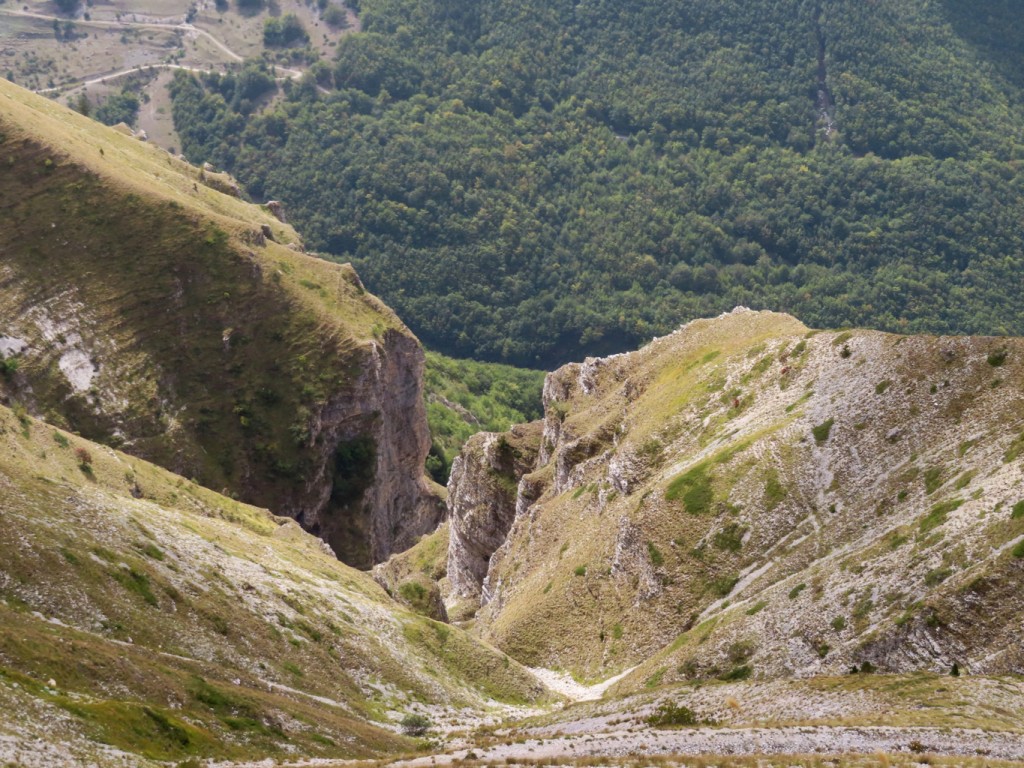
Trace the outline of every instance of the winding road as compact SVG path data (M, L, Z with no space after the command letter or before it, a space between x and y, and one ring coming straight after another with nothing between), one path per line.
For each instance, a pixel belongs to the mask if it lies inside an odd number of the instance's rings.
M244 57L231 49L207 31L187 22L135 22L71 19L28 11L0 7L0 16L13 16L53 22L71 21L77 26L111 29L145 29L167 31L180 31L192 37L205 37L219 50L234 62L244 62ZM167 63L155 63L117 70L75 81L51 88L39 89L36 93L51 93L71 88L98 84L110 79L148 69L173 69L204 73L217 72L214 68L207 68ZM303 71L277 66L274 71L285 73L276 80L297 79L303 75Z

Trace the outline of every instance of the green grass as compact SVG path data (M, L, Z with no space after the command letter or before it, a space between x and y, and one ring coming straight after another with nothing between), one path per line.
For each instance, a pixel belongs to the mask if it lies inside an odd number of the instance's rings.
M439 482L445 482L452 461L468 438L479 431L505 432L512 425L542 418L541 390L545 372L504 365L451 358L435 352L427 352L424 385L428 421L434 448L434 455L444 461L443 467L432 473Z
M954 483L954 490L960 491L969 485L975 476L975 471L969 471L962 474Z
M714 500L714 491L712 485L712 478L705 464L701 463L672 480L666 489L665 496L666 500L671 501L682 500L687 512L693 515L702 515L708 513Z
M110 572L111 576L119 583L129 591L139 596L148 604L155 607L159 605L159 601L152 591L149 576L145 573L130 567L130 569L118 569Z
M765 506L769 511L773 511L786 497L788 492L784 486L780 483L777 472L773 467L768 469L766 474L765 489Z
M653 542L647 541L647 548L652 565L658 567L664 564L664 556L662 553Z
M53 431L33 421L30 439L21 438L18 418L0 405L0 477L5 478L4 511L23 522L0 529L0 551L6 577L0 611L0 705L30 726L47 706L62 707L85 738L111 745L143 758L171 761L331 758L367 758L409 749L411 743L374 725L382 705L366 696L348 675L353 669L373 669L375 677L405 698L445 701L456 707L482 708L489 695L520 704L537 700L536 681L513 661L451 626L425 622L412 640L396 631L385 646L375 639L379 628L413 620L370 578L329 557L314 539L266 512L218 495L146 463L72 438L92 451L93 480L81 477L71 451L54 450ZM296 696L268 690L264 679L298 689ZM126 469L147 495L144 501L133 499ZM320 739L312 739L312 729L280 727L280 723L315 723ZM279 625L265 617L275 607L289 616ZM84 632L74 628L83 615L97 618ZM11 680L19 682L19 703L11 709ZM336 699L341 707L326 706L308 696ZM59 683L51 689L40 683L52 677ZM62 621L53 624L35 611ZM24 547L25 536L39 543Z
M961 499L952 499L933 505L926 516L922 518L919 524L919 530L920 534L925 534L940 526L945 523L950 512L954 511L960 507L965 501Z
M943 483L944 468L940 466L933 466L925 470L924 475L924 479L926 495L929 495L939 488Z
M1017 459L1024 451L1024 433L1023 433L1013 440L1005 452L1003 458L1004 463L1008 463Z

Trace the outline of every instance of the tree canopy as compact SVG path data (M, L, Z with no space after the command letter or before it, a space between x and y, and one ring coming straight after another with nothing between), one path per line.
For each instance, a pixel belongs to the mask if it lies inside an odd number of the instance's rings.
M980 0L972 5L918 0L651 0L647 2L504 0L362 0L362 31L342 38L334 62L321 61L265 110L240 92L242 75L202 79L179 72L173 88L175 123L187 155L231 170L255 197L281 199L313 248L355 264L369 288L383 297L428 344L449 354L544 367L583 355L624 350L689 319L744 305L792 312L809 325L861 325L901 331L1024 333L1024 296L1017 287L1023 266L1024 60L1019 45L1020 20L1010 0Z

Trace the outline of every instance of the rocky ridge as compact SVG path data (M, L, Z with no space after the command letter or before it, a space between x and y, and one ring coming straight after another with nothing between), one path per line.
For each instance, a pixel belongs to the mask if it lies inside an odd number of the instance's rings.
M633 353L568 365L549 375L544 388L545 414L542 431L531 427L537 462L508 478L518 486L514 516L505 539L495 542L500 527L475 510L514 508L487 477L486 448L500 438L478 438L449 498L450 519L483 523L452 536L448 573L479 574L482 559L487 571L459 596L479 594L475 631L524 662L601 678L640 662L617 690L679 680L836 674L859 668L897 672L959 668L985 674L1021 673L1024 661L1014 638L1022 631L1021 580L1024 576L1024 437L1024 341L1004 338L906 337L867 331L815 332L786 315L738 310L716 319L695 321Z

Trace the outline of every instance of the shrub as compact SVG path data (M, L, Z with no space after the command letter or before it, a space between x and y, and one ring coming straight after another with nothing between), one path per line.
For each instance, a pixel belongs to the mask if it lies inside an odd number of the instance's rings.
M1012 555L1016 558L1024 558L1024 540L1022 540L1014 547L1012 551Z
M882 394L888 389L892 381L886 380L880 382L876 385L875 390L876 394Z
M805 583L801 583L796 586L789 592L788 596L791 601L797 598L803 590L805 590L807 585Z
M348 27L348 18L346 12L338 6L331 4L323 11L322 18L331 28L338 29L343 29Z
M853 618L858 621L866 619L869 615L874 607L874 602L868 598L862 598L854 607L852 613Z
M742 665L734 668L728 672L719 676L720 680L728 682L746 680L752 675L752 667L748 665Z
M698 724L695 713L687 707L671 702L666 702L661 704L653 714L645 719L648 724L654 726L692 726Z
M712 542L715 547L721 550L732 552L738 552L742 547L742 540L748 529L736 523L729 523L720 531L713 536Z
M579 565L574 570L574 574L577 576L582 577L586 575L587 569L587 565Z
M927 573L924 579L924 583L928 586L935 586L946 580L952 573L952 569L948 568L938 568L932 570Z
M422 600L426 597L426 590L424 586L418 582L414 581L406 581L400 585L398 590L400 595L409 602L414 602Z
M93 476L92 459L91 453L85 448L80 447L75 449L75 455L80 470L87 476L91 478Z
M755 650L754 642L747 640L733 642L730 646L727 652L728 657L731 662L738 664L745 662L751 658Z
M812 433L815 440L819 445L827 441L834 423L834 418L830 418L823 423L812 428Z
M422 736L428 732L433 724L426 716L419 714L412 713L405 716L400 722L400 726L403 733L410 736Z
M1011 515L1011 519L1018 519L1024 517L1024 499L1016 503L1012 508Z
M662 443L656 438L652 437L641 445L637 450L637 455L646 462L649 466L654 467L660 465L663 458L664 449Z
M994 351L988 355L987 360L988 365L995 367L1000 367L1005 363L1007 356L1007 350L1005 348Z

